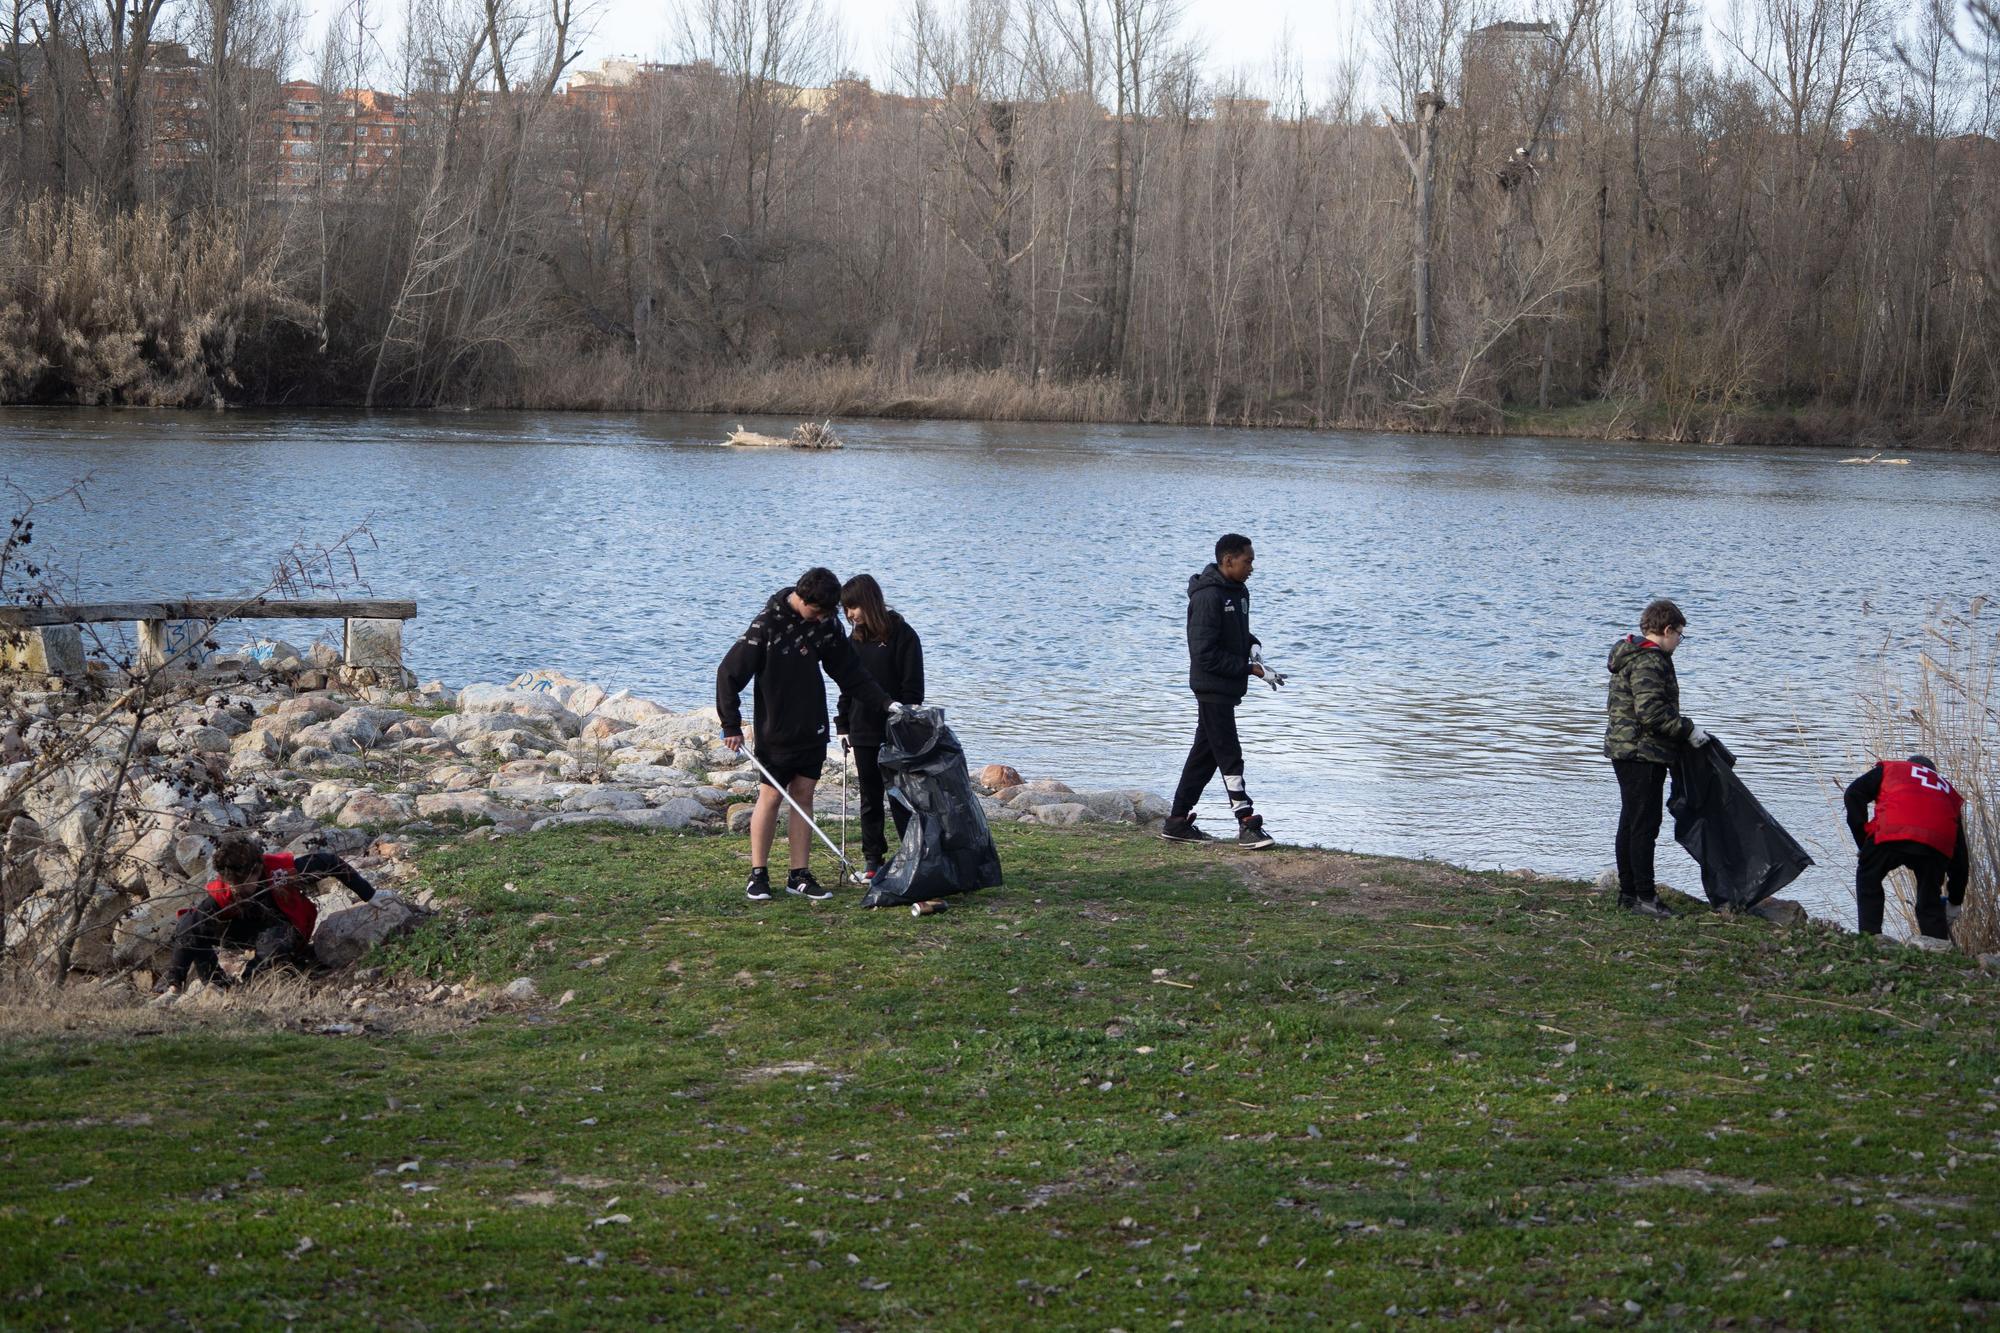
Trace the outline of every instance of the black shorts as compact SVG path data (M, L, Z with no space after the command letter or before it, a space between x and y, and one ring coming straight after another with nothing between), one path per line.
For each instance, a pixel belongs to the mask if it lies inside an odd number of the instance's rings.
M773 777L782 785L787 787L797 778L808 778L817 781L822 774L826 758L824 748L811 748L775 752L753 751L756 759L768 772L769 778L760 772L760 785L770 785Z

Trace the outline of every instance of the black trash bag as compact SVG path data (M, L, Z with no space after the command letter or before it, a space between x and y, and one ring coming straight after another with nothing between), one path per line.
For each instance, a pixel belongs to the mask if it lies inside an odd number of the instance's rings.
M1698 863L1705 894L1712 905L1747 910L1792 882L1813 862L1802 846L1770 815L1734 772L1735 757L1719 740L1712 739L1704 746L1687 749L1673 765L1673 793L1667 805L1674 818L1674 837Z
M899 801L911 814L897 853L874 878L862 899L863 907L899 906L1001 885L1001 866L978 796L971 783L962 747L944 721L942 709L918 706L889 718L878 757L891 800Z

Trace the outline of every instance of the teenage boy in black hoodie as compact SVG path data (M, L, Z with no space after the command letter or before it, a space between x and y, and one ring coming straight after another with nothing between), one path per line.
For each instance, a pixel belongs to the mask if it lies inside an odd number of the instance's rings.
M717 672L717 706L727 747L740 752L744 740L739 695L752 680L757 737L753 753L771 778L762 777L750 829L752 866L745 897L760 903L774 898L767 870L781 796L769 778L782 783L800 808L811 811L815 786L823 768L829 737L822 669L848 694L870 706L887 710L897 707L862 666L836 616L841 584L829 570L815 566L801 575L796 584L775 593L726 655ZM833 895L816 881L808 866L812 835L806 821L794 810L788 823L790 872L786 890L818 901Z
M1203 842L1215 840L1194 825L1194 807L1210 778L1220 771L1237 824L1236 845L1256 849L1274 845L1246 790L1235 713L1253 675L1277 688L1284 679L1261 664L1260 642L1250 631L1246 581L1254 570L1254 551L1250 538L1232 532L1217 540L1214 561L1189 580L1186 630L1190 661L1189 683L1199 705L1196 738L1185 763L1161 837L1174 841Z

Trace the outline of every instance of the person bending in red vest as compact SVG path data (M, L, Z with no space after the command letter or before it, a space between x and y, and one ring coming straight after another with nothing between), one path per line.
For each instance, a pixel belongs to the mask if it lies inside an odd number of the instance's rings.
M1969 873L1969 853L1962 826L1963 798L1926 755L1912 755L1908 760L1882 761L1845 788L1846 819L1859 851L1856 891L1859 931L1869 934L1881 934L1884 909L1884 877L1897 868L1911 868L1916 878L1915 914L1923 942L1940 941L1927 947L1948 947L1950 928L1961 910ZM1948 905L1939 888L1948 882ZM1872 802L1873 818L1866 812Z
M317 907L306 890L320 878L334 878L365 902L378 896L373 886L340 857L329 852L267 853L255 835L234 832L222 838L213 857L217 876L206 885L206 898L181 913L172 959L162 982L163 989L181 986L190 972L213 985L228 985L228 978L220 969L217 951L223 945L254 950L241 978L247 982L264 967L301 958L317 920Z

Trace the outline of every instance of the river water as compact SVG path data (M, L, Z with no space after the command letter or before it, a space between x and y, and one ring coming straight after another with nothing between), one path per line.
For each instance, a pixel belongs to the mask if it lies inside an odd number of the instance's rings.
M85 502L45 510L36 549L61 559L84 599L227 594L261 586L280 549L369 525L359 567L374 594L418 600L405 651L414 671L463 683L548 665L684 707L711 701L714 665L764 598L811 563L874 574L924 638L931 689L974 756L1085 786L1172 788L1194 721L1183 642L1184 587L1225 529L1254 537L1253 625L1290 684L1278 695L1255 685L1240 714L1251 792L1282 840L1590 876L1609 863L1617 795L1600 745L1608 647L1652 595L1674 596L1692 621L1677 660L1686 712L1729 741L1747 783L1819 860L1791 894L1851 925L1852 850L1839 814L1839 786L1865 765L1860 706L1888 643L1908 643L1933 603L2000 591L2000 462L1921 454L1907 467L1838 465L1839 452L1132 426L856 422L842 426L847 449L825 454L716 448L730 421L673 415L99 413L0 409L0 475L39 495L90 475ZM1663 840L1662 881L1699 891L1691 861ZM1227 824L1218 785L1205 804L1211 828ZM782 434L792 422L746 422Z

